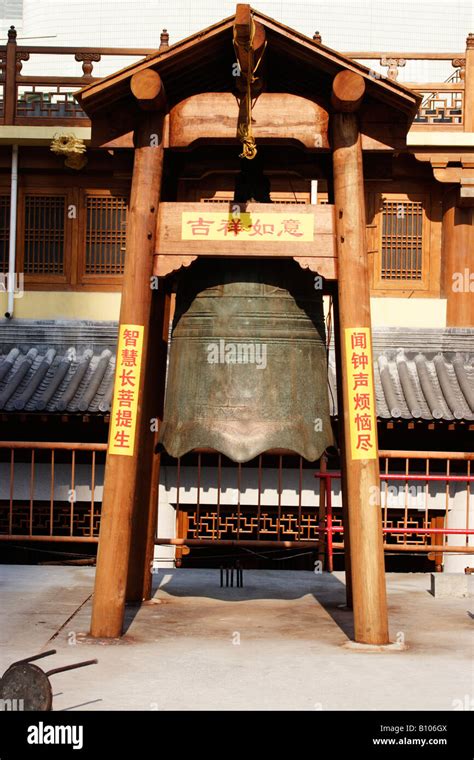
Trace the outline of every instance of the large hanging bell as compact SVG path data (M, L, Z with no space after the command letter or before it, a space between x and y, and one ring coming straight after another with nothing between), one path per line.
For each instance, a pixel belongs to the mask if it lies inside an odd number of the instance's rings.
M314 288L314 275L301 269L293 260L229 259L200 259L180 273L172 333L163 422L159 440L171 456L179 457L194 449L209 449L217 451L237 462L245 462L268 450L290 450L310 461L316 460L333 441L328 402L327 367L322 292Z

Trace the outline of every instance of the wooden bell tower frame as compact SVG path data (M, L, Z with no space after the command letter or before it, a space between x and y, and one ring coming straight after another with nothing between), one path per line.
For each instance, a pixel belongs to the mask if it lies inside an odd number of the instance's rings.
M150 420L162 421L170 306L170 297L165 274L207 253L205 248L189 251L184 244L175 258L160 256L166 236L159 212L165 147L172 147L178 131L169 130L169 114L181 105L175 96L171 109L167 101L173 86L172 75L165 76L167 61L173 53L171 49L80 91L78 101L91 116L97 145L127 147L133 135L134 160L120 319L120 325L143 327L143 346L135 424L135 445L131 455L123 456L109 451L107 459L91 629L92 637L119 637L122 633L126 602L140 602L151 597L152 562L156 527L160 456L155 450L157 434L150 428ZM330 129L333 166L334 206L333 238L337 275L336 324L339 334L339 379L342 386L343 446L342 456L345 515L346 574L349 600L352 596L356 642L379 645L389 644L380 504L373 496L380 493L378 454L368 459L353 457L349 403L351 391L350 357L345 340L349 329L367 329L370 343L369 276L365 235L364 181L362 155L363 138L359 108L368 94L376 109L378 92L402 112L401 131L407 134L409 115L415 113L419 98L395 82L371 80L365 68L295 33L292 45L305 47L303 54L324 57L325 71L332 66ZM231 30L233 42L244 75L266 47L265 27L274 35L275 29L287 46L291 31L251 10L248 5L238 5L235 17L220 24L222 33ZM295 249L294 258L317 273L321 271L322 261L317 255L300 257ZM108 108L120 125L119 136L106 129ZM188 56L194 39L202 42L202 34L174 46ZM209 45L216 37L219 24L208 31ZM153 288L153 274L161 275L158 289ZM373 388L373 367L368 366ZM163 75L157 71L163 58Z

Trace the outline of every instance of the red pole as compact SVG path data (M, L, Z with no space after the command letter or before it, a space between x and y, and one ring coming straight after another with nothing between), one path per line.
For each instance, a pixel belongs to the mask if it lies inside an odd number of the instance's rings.
M332 513L332 504L331 481L330 475L326 474L325 477L326 492L327 514L326 520L327 530L328 566L328 571L333 573L333 536Z

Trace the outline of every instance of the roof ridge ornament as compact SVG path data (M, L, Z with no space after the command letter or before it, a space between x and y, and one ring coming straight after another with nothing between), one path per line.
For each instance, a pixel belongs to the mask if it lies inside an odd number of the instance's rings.
M160 51L168 49L170 45L169 44L169 35L168 30L164 28L161 33L160 36L160 44L159 49Z

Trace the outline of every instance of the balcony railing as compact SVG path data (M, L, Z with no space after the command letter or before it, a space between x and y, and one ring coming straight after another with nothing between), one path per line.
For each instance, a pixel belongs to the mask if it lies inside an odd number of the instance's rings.
M19 125L30 126L47 125L90 126L90 121L73 97L73 93L90 83L102 79L93 75L94 65L100 63L106 67L109 73L156 51L142 48L107 48L34 47L17 45L15 28L10 28L6 46L0 46L0 125ZM50 75L38 74L25 76L22 72L24 62L29 62L36 69L44 69L44 65L51 65L51 60L58 61L58 68L69 71L78 70L78 75Z
M16 31L12 28L9 32L8 44L0 47L0 125L45 125L90 126L90 121L73 97L73 93L82 87L102 78L94 75L94 65L99 64L106 67L108 73L123 66L126 60L130 63L157 51L149 49L42 47L17 46ZM423 101L413 123L415 129L429 128L472 129L471 125L466 125L464 102L474 88L474 83L468 80L474 78L466 65L467 53L413 53L352 51L344 54L370 67L374 65L373 77L396 80L407 62L418 65L451 65L455 70L453 74L445 76L443 81L402 82L407 86L423 96ZM40 59L49 64L52 57L59 59L58 68L71 70L71 66L82 67L82 73L77 75L26 75L22 74L24 61L29 65ZM467 44L472 54L473 35L469 35ZM168 46L162 36L161 49ZM114 65L114 60L122 61Z

